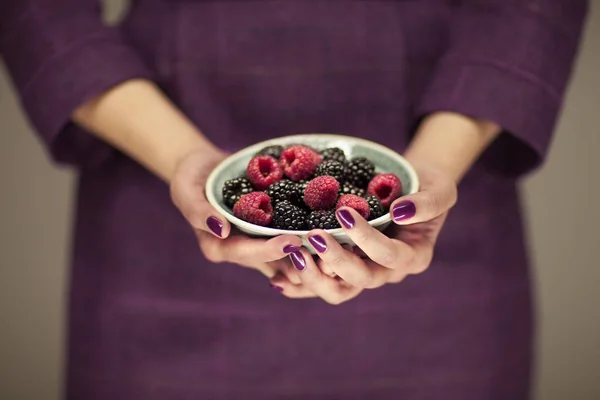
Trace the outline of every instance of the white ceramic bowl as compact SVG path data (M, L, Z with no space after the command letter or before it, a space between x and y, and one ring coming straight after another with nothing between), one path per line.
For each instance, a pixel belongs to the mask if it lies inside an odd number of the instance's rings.
M361 156L366 157L375 165L377 173L395 173L402 181L403 195L417 192L419 187L418 177L414 169L405 158L389 148L367 140L348 136L328 134L301 134L275 138L249 146L231 155L224 160L212 171L207 180L206 187L206 195L209 203L233 225L243 232L256 237L271 237L286 234L295 235L302 238L306 247L310 249L306 241L306 234L310 231L299 231L283 230L255 225L242 220L234 216L232 210L224 204L222 196L222 188L225 181L243 175L251 158L264 147L272 145L306 144L319 150L331 147L339 147L344 151L348 159ZM391 222L390 212L372 221L368 223L379 230L384 230ZM342 229L327 230L340 244L354 244Z

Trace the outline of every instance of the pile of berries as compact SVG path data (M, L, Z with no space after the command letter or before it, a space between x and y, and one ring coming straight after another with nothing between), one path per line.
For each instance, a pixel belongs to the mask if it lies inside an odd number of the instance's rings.
M362 157L347 159L345 153L340 148L327 148L319 151L304 145L292 145L287 147L279 146L269 146L258 152L248 163L244 176L226 181L222 189L223 199L226 205L232 209L235 216L253 224L288 230L333 229L340 227L335 215L335 210L343 206L352 208L368 221L377 218L388 212L390 204L402 194L402 183L396 175L388 173L376 174L374 164L366 158Z

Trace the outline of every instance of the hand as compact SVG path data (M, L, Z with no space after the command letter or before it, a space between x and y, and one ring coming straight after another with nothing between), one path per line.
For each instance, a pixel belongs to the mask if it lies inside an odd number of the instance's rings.
M277 276L271 280L272 284L281 287L284 295L292 298L313 297L320 297L330 304L339 304L355 297L363 290L376 288L388 283L399 283L408 275L422 273L428 268L433 256L434 246L449 210L457 201L457 191L455 181L441 170L432 168L418 168L422 191L397 199L390 208L394 224L385 234L372 227L355 211L346 207L340 208L336 214L340 224L357 246L352 250L339 245L329 234L321 230L314 230L309 233L309 241L318 254L316 262L305 249L291 254L291 259L297 267L295 273L302 285L295 285L281 277Z
M301 239L296 236L288 235L275 237L270 239L256 239L250 238L233 230L228 221L224 218L210 205L205 196L205 184L208 176L212 170L227 154L221 153L196 151L183 158L176 168L170 186L171 199L193 228L196 234L200 248L208 260L217 263L228 262L255 269L259 271L270 279L280 271L285 277L286 271L290 271L289 262L286 257L290 252L297 251L302 244ZM291 277L293 283L300 283L296 277Z

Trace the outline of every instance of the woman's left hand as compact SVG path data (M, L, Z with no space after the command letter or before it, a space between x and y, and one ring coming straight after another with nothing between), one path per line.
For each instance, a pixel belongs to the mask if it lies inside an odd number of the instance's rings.
M387 230L385 234L372 227L355 210L345 207L338 209L336 215L343 228L356 245L354 249L338 244L332 236L321 230L314 230L309 233L309 241L318 254L316 261L305 248L290 255L294 266L298 284L293 284L285 277L277 276L270 280L273 286L280 288L285 296L292 298L320 297L330 304L339 304L354 298L365 289L377 288L385 284L401 282L408 275L422 273L430 266L437 238L450 208L457 202L457 190L455 180L441 170L427 167L418 169L421 187L419 192L399 198L390 207L394 225Z

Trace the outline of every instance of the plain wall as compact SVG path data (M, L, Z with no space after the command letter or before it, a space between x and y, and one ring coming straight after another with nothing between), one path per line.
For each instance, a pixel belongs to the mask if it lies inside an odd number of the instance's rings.
M588 23L586 37L549 159L544 168L524 182L524 194L528 213L530 242L535 264L540 334L538 342L536 391L538 400L600 400L600 263L596 252L600 249L600 156L599 116L600 111L600 7L594 7ZM53 168L18 106L5 72L0 64L0 400L59 400L63 359L63 327L68 274L67 265L70 248L74 183L72 171ZM111 15L119 12L118 0L109 1Z

